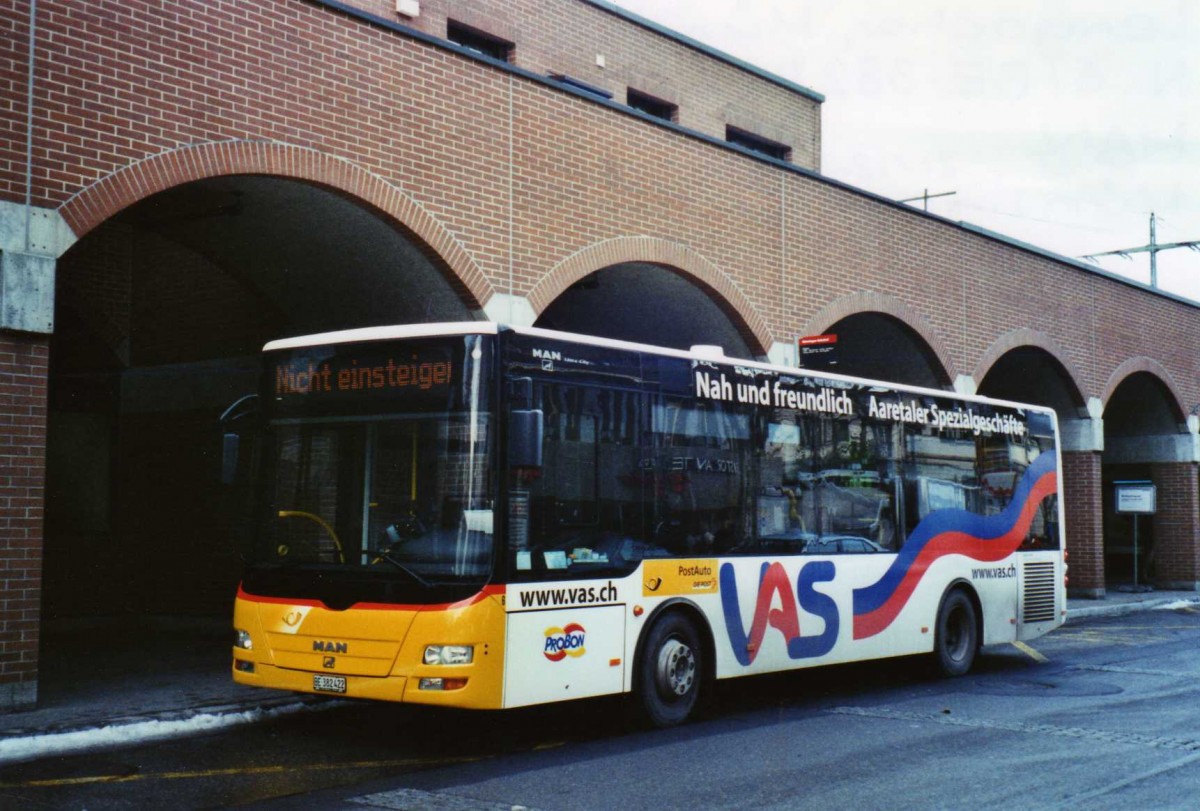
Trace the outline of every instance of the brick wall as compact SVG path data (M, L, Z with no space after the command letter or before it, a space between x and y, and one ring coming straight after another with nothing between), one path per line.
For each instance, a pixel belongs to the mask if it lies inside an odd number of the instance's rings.
M792 147L791 162L812 170L820 170L820 102L711 56L604 9L579 0L422 0L420 16L411 19L396 13L394 0L355 0L349 5L440 38L446 38L449 19L516 44L510 63L540 75L565 74L612 93L614 102L626 103L628 87L678 106L676 123L724 141L728 124ZM603 56L603 68L596 63Z
M1151 571L1155 584L1161 588L1182 588L1193 590L1200 586L1200 546L1197 542L1196 516L1200 513L1200 480L1197 475L1197 465L1190 463L1152 464L1151 477L1157 487L1156 505L1157 511L1153 519L1155 544Z
M767 336L786 343L830 303L867 291L921 316L947 357L950 375L971 372L993 344L1016 328L1036 329L1061 348L1083 396L1101 396L1123 359L1152 357L1172 374L1182 401L1200 402L1200 351L1195 308L1013 247L802 174L788 172L449 52L311 2L126 3L104 0L81 6L49 0L38 5L43 50L52 42L64 57L40 60L34 202L61 210L76 227L91 228L145 194L186 178L227 172L239 144L283 144L349 162L399 191L413 211L435 223L497 291L526 295L572 255L606 241L636 235L682 244L712 264L763 321ZM15 200L24 183L21 149L0 150L0 194ZM295 176L296 166L270 156L246 170ZM19 98L0 112L10 134L23 122ZM618 19L581 2L563 2L579 14ZM426 2L422 18L434 21L443 5ZM226 141L230 147L196 151L191 144ZM8 21L17 28L20 11L10 7ZM467 4L481 14L491 6Z
M48 346L45 338L0 333L0 708L29 705L35 700L33 677L37 669L42 555L43 496L44 481Z
M1105 594L1103 528L1103 511L1100 454L1089 452L1063 452L1062 457L1063 467L1060 484L1064 500L1068 560L1069 594L1086 597L1101 597Z

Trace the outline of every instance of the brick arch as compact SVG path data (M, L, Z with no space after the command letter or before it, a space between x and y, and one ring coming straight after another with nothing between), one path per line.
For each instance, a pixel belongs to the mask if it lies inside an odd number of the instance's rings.
M530 291L528 299L535 313L541 313L572 284L598 270L615 265L635 262L652 264L677 273L699 284L734 324L753 353L765 355L771 346L773 339L765 319L727 274L697 251L686 245L668 240L644 236L612 238L586 247L560 261Z
M1161 363L1147 356L1138 356L1128 359L1119 365L1109 377L1103 393L1102 402L1106 409L1116 390L1126 379L1135 374L1143 372L1150 374L1160 381L1170 394L1176 415L1182 425L1188 412L1178 386L1170 372Z
M1047 333L1027 328L1019 328L1006 333L996 340L982 355L975 366L973 377L977 384L981 383L991 369L1004 355L1013 350L1024 347L1035 347L1042 350L1060 364L1073 388L1073 398L1081 405L1087 401L1079 382L1082 378L1073 364L1059 345Z
M271 141L239 140L203 143L170 150L128 165L89 185L64 202L58 211L78 238L129 206L154 194L186 183L219 176L240 175L273 176L307 182L333 191L356 202L369 205L414 237L423 251L473 309L478 309L495 291L481 269L451 232L408 195L381 177L345 159L310 148Z
M873 312L891 316L918 334L933 353L949 381L954 381L959 373L947 349L930 322L922 312L903 301L890 295L868 291L864 291L837 298L813 315L805 325L802 335L818 335L826 332L839 321L849 316Z

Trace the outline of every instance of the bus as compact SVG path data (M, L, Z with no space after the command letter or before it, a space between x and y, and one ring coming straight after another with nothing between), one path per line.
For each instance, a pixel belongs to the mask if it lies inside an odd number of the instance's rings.
M466 708L496 709L630 693L653 725L684 722L716 680L822 665L923 654L946 676L966 674L981 646L1033 639L1065 621L1065 569L1056 416L1048 409L726 357L718 346L678 350L525 327L471 322L359 329L267 343L254 443L231 444L240 457L252 457L255 509L247 565L234 605L233 678L240 684L337 696Z

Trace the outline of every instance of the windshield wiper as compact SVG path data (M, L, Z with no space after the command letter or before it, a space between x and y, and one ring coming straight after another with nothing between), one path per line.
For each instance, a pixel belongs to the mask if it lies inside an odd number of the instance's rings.
M424 577L405 564L392 557L389 550L381 549L367 549L366 554L374 556L376 560L384 560L411 577L423 586L432 587L433 583L428 580Z

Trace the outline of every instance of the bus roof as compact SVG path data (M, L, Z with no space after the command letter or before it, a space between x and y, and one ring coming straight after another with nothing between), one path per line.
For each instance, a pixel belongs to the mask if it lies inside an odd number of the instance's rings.
M274 340L264 346L263 352L347 343L354 343L413 338L467 335L473 334L494 335L507 331L554 340L717 363L722 363L776 372L859 384L884 386L888 389L917 394L1015 407L1047 413L1054 417L1057 430L1057 413L1050 407L986 397L982 395L935 389L889 381L872 380L833 372L778 365L768 362L725 355L719 347L697 346L685 350L535 327L521 327L486 321L463 321L370 327L328 332Z

